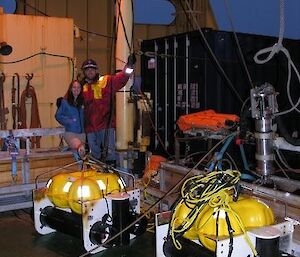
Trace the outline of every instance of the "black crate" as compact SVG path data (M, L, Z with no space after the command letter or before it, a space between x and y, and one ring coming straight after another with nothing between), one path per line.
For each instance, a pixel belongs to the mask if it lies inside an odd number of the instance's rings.
M174 133L176 129L176 122L180 115L191 113L207 109L213 109L217 112L239 114L243 103L250 95L251 85L239 55L233 32L216 31L208 29L203 29L203 34L216 58L232 84L227 83L208 51L199 32L195 31L166 37L143 41L141 47L143 54L141 60L142 89L151 93L154 110L154 120L155 128L169 151L173 154L174 146ZM253 59L254 55L261 49L272 46L279 40L275 37L236 33L253 85L259 86L267 82L272 84L279 93L278 100L280 111L290 108L286 92L287 70L287 58L281 53L277 54L271 61L262 65L256 64ZM299 70L300 58L300 40L283 39L283 45L288 50L295 65ZM294 111L283 117L290 132L297 130L300 136L300 114ZM300 86L294 73L292 77L292 97L296 103L300 95ZM153 134L150 151L159 151L163 149ZM150 60L155 60L154 64Z

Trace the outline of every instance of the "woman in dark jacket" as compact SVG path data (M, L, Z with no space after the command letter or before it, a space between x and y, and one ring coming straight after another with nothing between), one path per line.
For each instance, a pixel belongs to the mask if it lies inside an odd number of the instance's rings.
M74 153L75 160L78 160L79 158L78 154L82 156L85 152L85 146L86 136L84 132L84 115L83 102L82 87L80 83L76 80L71 82L71 83L65 95L61 100L58 108L55 115L56 120L63 126L65 127L64 139Z

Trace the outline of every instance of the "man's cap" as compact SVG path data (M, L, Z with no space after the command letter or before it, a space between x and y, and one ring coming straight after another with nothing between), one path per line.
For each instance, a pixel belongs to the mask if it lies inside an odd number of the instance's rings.
M97 64L94 60L90 59L87 59L87 60L83 62L81 69L84 70L88 68L98 69L98 65Z

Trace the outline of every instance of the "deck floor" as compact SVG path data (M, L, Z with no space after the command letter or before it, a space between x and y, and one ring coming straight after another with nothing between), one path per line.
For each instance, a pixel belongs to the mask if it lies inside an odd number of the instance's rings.
M78 257L86 253L79 239L57 232L46 235L41 235L36 232L30 214L30 209L25 209L0 213L0 256L5 257ZM110 248L99 253L86 256L101 257L151 257L155 256L155 237L153 233L145 232L144 234L132 240L128 246Z

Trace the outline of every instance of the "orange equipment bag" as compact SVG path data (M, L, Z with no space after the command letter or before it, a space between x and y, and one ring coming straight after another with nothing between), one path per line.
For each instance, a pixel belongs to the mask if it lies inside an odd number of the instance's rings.
M228 128L232 126L232 124L239 122L239 117L236 115L232 114L228 114L216 113L214 110L211 109L203 111L189 114L180 116L177 122L177 124L179 127L181 131L185 131L193 129L206 129L216 131L224 128ZM229 125L227 124L231 124L231 126Z
M167 162L167 159L159 155L152 155L147 163L146 168L145 166L144 172L143 179L146 184L148 184L150 181L151 177L157 175L159 167L162 162Z

